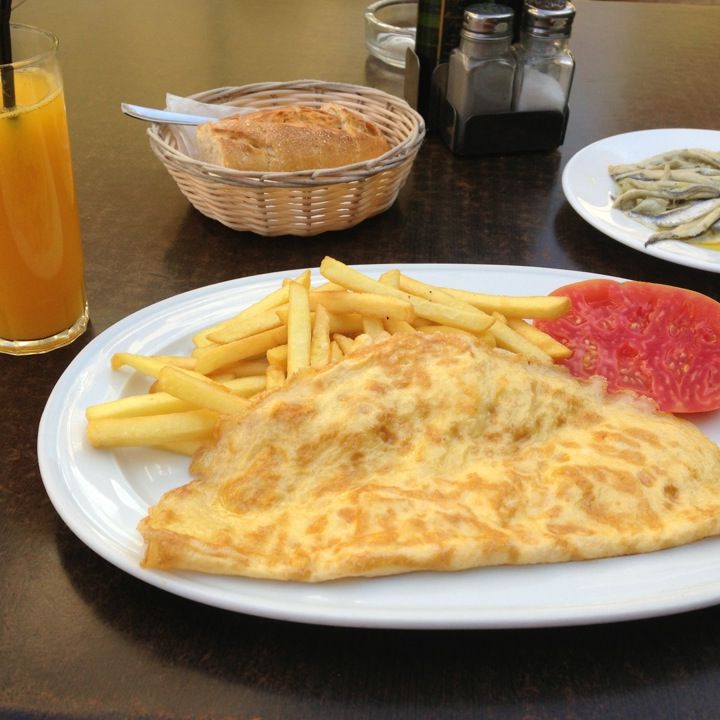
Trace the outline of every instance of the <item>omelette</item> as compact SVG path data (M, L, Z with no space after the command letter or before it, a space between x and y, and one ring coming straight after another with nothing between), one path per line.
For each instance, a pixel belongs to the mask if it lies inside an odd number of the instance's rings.
M720 448L688 421L658 411L647 401L628 395L607 395L601 381L580 381L565 370L485 347L467 335L404 333L357 351L327 369L301 371L281 388L257 396L245 414L222 417L212 441L192 458L192 481L165 494L138 526L147 544L143 566L306 582L422 571L454 571L483 566L561 562L648 552L720 534Z

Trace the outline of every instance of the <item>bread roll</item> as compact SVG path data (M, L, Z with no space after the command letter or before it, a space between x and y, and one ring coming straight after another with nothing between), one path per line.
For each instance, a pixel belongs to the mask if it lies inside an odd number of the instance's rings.
M209 163L240 170L267 172L286 172L337 167L378 157L391 148L377 125L336 104L326 104L318 108L299 106L290 106L257 111L242 115L235 115L200 125L196 131L200 159Z

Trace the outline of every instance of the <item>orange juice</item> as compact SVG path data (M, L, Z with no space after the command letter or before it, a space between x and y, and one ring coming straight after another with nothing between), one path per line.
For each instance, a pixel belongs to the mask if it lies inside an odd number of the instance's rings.
M0 339L13 343L49 338L65 332L64 337L39 351L65 344L83 331L87 322L80 229L73 179L63 91L59 78L43 68L20 68L14 72L16 105L12 110L0 109ZM68 330L74 327L79 331L68 338ZM7 351L7 342L1 348Z

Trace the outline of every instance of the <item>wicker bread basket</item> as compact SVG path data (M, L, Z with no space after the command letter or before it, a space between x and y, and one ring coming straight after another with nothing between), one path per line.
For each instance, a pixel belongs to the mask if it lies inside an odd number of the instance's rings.
M378 125L390 143L392 149L376 159L335 168L281 173L239 171L205 163L180 151L171 128L164 124L153 124L148 131L151 147L190 202L198 211L236 230L249 231L266 236L284 235L309 236L332 230L346 229L389 208L405 182L424 137L425 129L423 118L401 99L381 91L366 87L309 80L292 82L256 84L215 89L191 96L199 102L220 103L260 109L290 105L304 105L314 107L330 102L341 105Z

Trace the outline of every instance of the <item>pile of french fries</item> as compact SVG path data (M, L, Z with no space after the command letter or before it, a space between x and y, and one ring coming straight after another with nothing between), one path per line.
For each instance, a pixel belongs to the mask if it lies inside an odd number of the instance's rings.
M114 371L126 367L152 378L149 392L87 407L88 436L92 445L99 448L130 446L155 447L190 455L210 436L220 415L244 413L253 395L283 385L289 377L306 368L321 368L337 362L355 349L404 332L454 332L471 334L487 345L518 353L545 364L568 356L571 351L528 321L561 317L571 306L568 297L492 295L429 285L393 269L374 279L328 256L320 264L320 273L327 282L312 288L310 270L293 279L286 279L276 290L224 322L205 329L192 337L194 348L189 356L147 356L119 352L111 358Z

